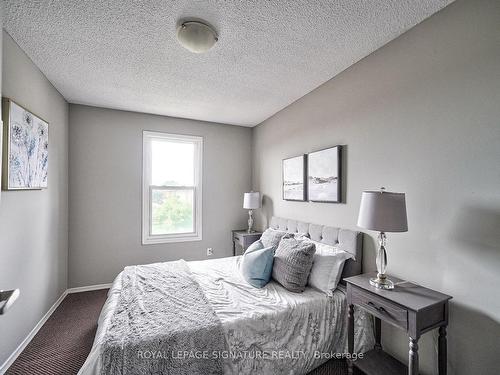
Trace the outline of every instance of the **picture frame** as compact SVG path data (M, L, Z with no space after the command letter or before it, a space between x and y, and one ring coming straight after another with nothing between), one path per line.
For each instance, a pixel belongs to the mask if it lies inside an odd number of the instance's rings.
M48 187L49 123L26 108L9 98L2 98L3 117L4 117L3 135L2 190L40 190Z
M307 165L307 155L304 154L299 156L288 158L282 160L282 196L283 200L292 201L307 201L307 195L306 173Z
M307 182L308 200L312 202L329 203L341 203L341 187L342 183L341 178L341 152L342 146L331 147L312 152L308 154L307 171Z

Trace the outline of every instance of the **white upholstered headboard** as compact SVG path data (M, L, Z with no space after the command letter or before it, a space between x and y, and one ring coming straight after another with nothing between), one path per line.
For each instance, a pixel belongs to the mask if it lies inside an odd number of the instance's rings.
M345 263L342 278L348 277L361 274L362 270L362 250L363 234L360 232L344 229L302 222L294 220L276 217L273 216L270 223L270 228L286 231L292 233L303 233L308 235L312 240L330 245L334 245L339 244L342 249L354 255L356 259L350 259Z

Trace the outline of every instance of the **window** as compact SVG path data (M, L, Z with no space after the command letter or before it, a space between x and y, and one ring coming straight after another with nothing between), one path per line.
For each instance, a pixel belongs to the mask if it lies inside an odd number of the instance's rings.
M143 217L142 240L143 244L151 244L202 240L202 153L203 141L201 137L144 131L143 136Z

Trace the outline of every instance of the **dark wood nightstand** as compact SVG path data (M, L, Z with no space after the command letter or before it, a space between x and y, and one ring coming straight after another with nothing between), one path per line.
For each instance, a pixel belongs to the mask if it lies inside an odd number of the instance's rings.
M242 255L251 244L260 239L262 232L255 232L249 233L245 230L233 230L232 232L233 252L233 256Z
M394 290L386 290L378 289L370 285L369 280L376 273L368 273L344 279L347 284L348 322L348 352L353 354L354 346L354 305L362 308L375 317L375 339L376 343L374 349L365 354L363 358L355 361L349 361L349 374L353 374L353 366L359 369L368 375L381 375L404 374L415 375L419 374L418 353L418 339L424 333L439 327L438 352L438 359L439 375L446 375L447 369L447 348L446 329L448 322L448 301L453 297L394 277L390 277L396 283ZM398 328L405 330L409 337L409 366L407 367L382 350L381 341L381 320Z

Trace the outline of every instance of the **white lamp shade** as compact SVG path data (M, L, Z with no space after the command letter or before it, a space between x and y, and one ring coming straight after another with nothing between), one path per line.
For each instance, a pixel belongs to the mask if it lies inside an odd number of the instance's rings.
M383 232L405 232L408 230L405 197L405 193L400 193L380 191L364 191L362 194L358 221L357 225L361 228Z
M257 209L261 207L260 193L258 192L250 192L248 193L244 193L244 197L243 208L248 209Z

